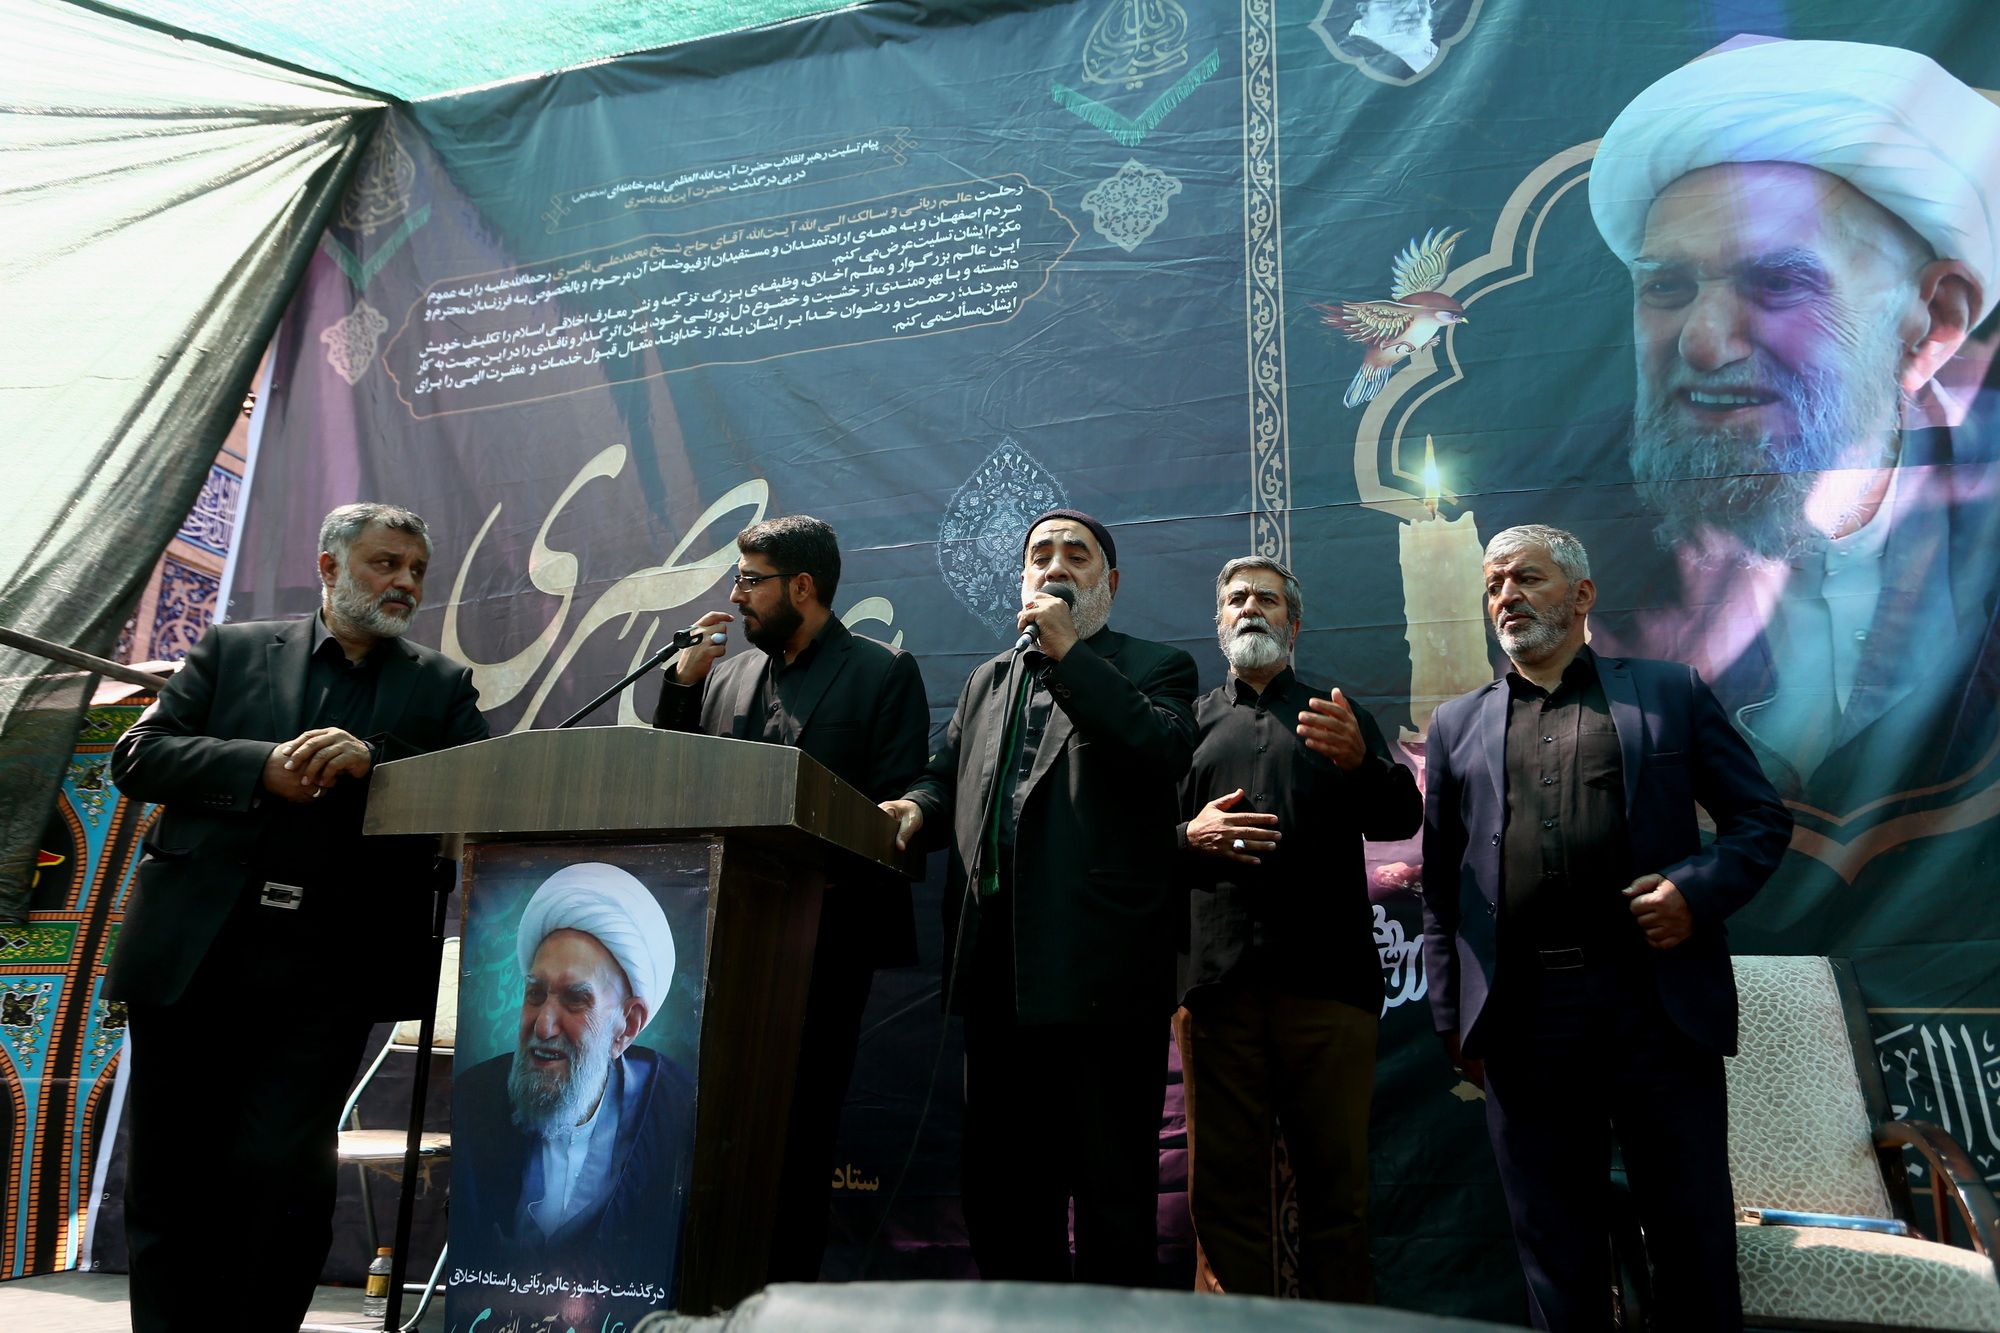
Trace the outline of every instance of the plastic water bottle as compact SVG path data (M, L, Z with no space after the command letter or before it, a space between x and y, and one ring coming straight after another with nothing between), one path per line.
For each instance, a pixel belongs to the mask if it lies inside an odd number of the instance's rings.
M362 1301L362 1313L365 1318L380 1319L387 1315L388 1298L392 1266L392 1247L381 1247L368 1269L365 1289Z

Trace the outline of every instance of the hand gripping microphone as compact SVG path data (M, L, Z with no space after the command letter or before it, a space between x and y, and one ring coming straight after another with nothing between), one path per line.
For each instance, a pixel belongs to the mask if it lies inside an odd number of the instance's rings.
M1071 584L1064 582L1045 583L1040 591L1058 599L1073 608L1075 604L1075 589ZM1018 653L1032 647L1039 647L1040 637L1040 628L1038 624L1030 624L1021 634L1014 647L1014 651Z

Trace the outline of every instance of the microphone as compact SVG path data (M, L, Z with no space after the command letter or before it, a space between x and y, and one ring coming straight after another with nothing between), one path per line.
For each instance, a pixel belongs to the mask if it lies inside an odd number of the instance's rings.
M706 641L718 645L726 642L726 634L721 626L706 627L696 624L675 632L665 652L667 656L672 656L684 648L699 645ZM711 629L715 632L710 634Z
M1065 582L1045 583L1040 591L1057 599L1074 608L1076 594L1073 586ZM1039 647L1040 637L1040 628L1038 624L1030 624L1021 634L1014 647L1015 652L1021 652L1032 647Z

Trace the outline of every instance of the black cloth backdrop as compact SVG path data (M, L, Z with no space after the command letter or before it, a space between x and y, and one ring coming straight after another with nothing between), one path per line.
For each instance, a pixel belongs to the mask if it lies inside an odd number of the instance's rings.
M313 532L328 507L366 497L411 505L431 522L438 552L414 636L472 664L495 732L552 724L725 594L733 531L760 514L811 512L837 527L847 559L836 608L852 627L917 653L939 726L969 670L1009 639L1021 526L1055 503L1090 510L1115 528L1124 572L1114 626L1190 649L1213 687L1212 577L1223 559L1257 550L1289 560L1308 591L1300 675L1364 699L1418 772L1430 708L1490 675L1476 586L1478 543L1514 521L1569 525L1594 550L1604 643L1631 653L1658 643L1649 616L1691 605L1636 493L1621 443L1634 392L1630 284L1592 225L1584 181L1595 139L1641 88L1739 33L1886 43L1928 53L1973 87L2000 86L2000 13L1974 3L1889 8L1857 0L1608 7L1585 0L1430 0L1423 70L1363 37L1353 5L1281 12L1267 1L1093 0L949 10L885 3L399 109L310 266L274 346L272 390L227 611L232 620L305 614L315 602ZM1913 1115L1948 1110L1978 1151L1993 1154L1991 1093L1893 1053L1912 1043L1992 1041L1999 1003L1990 895L1996 826L1962 795L1995 790L1988 754L1949 797L1923 797L1927 747L1904 739L1830 763L1786 793L1825 816L1761 898L1731 924L1736 951L1851 955L1881 1023L1894 1100ZM1416 847L1375 847L1376 935L1388 988L1375 1119L1375 1255L1385 1303L1518 1319L1521 1293L1476 1094L1452 1078L1429 1031L1408 872ZM848 1263L896 1184L939 1052L935 873L924 891L925 964L881 979L841 1149L847 1180L878 1183L848 1218ZM1383 296L1404 247L1450 233L1469 322L1414 358L1375 403L1342 405L1360 354L1317 307ZM870 1275L920 1271L951 1222L957 1036L949 1035L924 1137ZM1974 615L1947 694L1918 736L1984 753L1994 726L1984 621ZM1935 461L1971 478L1985 466L1983 394ZM1988 565L1967 554L1953 572L1990 614ZM649 716L650 683L604 709L603 723ZM1956 540L1991 521L1984 498L1953 510ZM1908 814L1918 832L1859 839L1856 831Z

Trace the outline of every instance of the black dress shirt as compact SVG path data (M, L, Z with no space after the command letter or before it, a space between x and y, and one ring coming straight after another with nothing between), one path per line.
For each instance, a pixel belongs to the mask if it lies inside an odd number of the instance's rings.
M1380 728L1367 710L1349 700L1368 752L1351 773L1309 749L1295 730L1310 698L1330 695L1306 684L1287 667L1259 694L1234 676L1196 702L1197 750L1181 790L1182 818L1190 821L1208 802L1240 788L1246 794L1233 810L1278 815L1279 845L1253 866L1183 850L1180 863L1190 882L1190 931L1182 992L1234 978L1256 980L1288 993L1338 999L1374 1014L1382 1008L1383 974L1374 936L1362 841L1410 838L1422 825L1422 802L1411 771L1393 761Z
M354 873L366 800L365 785L344 777L309 803L293 803L260 791L259 802L268 813L259 844L259 880L269 878L299 885L322 882L337 865L342 876ZM359 736L372 719L385 643L380 642L359 662L350 662L339 640L328 631L321 614L313 617L313 646L308 665L301 732L331 727ZM371 761L380 761L380 747L370 742Z
M1505 679L1510 695L1505 751L1507 818L1502 847L1503 900L1502 948L1515 953L1579 949L1589 952L1637 948L1644 939L1621 892L1634 878L1625 812L1625 791L1620 744L1593 652L1585 646L1550 693L1512 670Z

